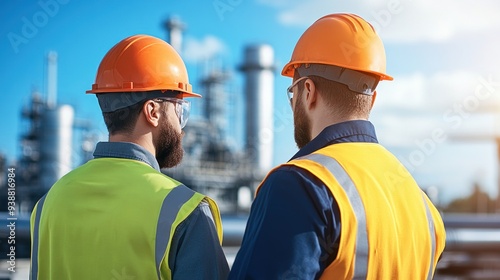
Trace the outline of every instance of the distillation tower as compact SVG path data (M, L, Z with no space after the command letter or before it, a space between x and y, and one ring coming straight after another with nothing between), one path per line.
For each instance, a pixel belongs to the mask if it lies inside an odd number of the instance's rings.
M185 153L182 163L178 167L162 170L167 174L184 183L189 187L212 197L218 202L222 212L237 212L242 210L238 203L240 190L245 189L252 194L267 172L272 168L273 150L273 107L274 85L274 58L273 49L267 45L250 45L245 48L243 62L239 68L244 75L245 79L244 93L246 118L244 123L245 131L244 150L233 150L228 143L226 135L228 120L226 113L228 95L235 93L226 91L226 82L231 78L228 72L214 67L201 78L203 110L201 119L191 119L185 128L185 135L183 142ZM182 41L181 32L185 25L177 18L171 18L164 22L164 26L167 30L167 40L178 49Z
M21 207L21 212L29 212L39 198L45 194L56 181L70 171L73 167L73 141L74 119L74 110L72 106L64 104L57 104L57 53L49 52L47 59L47 89L45 99L38 91L33 92L29 105L22 110L22 116L27 122L26 130L21 137L21 156L18 164L19 178L18 188Z

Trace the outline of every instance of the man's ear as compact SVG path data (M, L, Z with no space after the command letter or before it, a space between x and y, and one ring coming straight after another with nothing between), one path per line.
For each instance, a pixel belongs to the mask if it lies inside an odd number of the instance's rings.
M376 90L375 90L372 96L372 98L370 110L372 109L376 98L377 94Z
M314 82L310 79L306 79L304 83L304 92L303 92L305 100L306 108L310 109L316 106L317 102L318 94L316 90Z
M151 124L153 127L157 127L159 124L161 115L160 111L161 105L151 100L147 100L144 104L141 112L145 119L147 123Z

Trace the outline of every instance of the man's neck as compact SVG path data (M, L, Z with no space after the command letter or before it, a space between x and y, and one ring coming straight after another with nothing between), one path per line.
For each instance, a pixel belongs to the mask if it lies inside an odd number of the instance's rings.
M133 137L129 135L125 134L121 134L119 133L117 134L109 135L109 142L127 142L136 144L141 146L147 150L152 154L154 155L156 154L156 150L153 144L152 145L152 141L148 141L145 136L141 137Z
M343 117L327 115L326 116L316 117L315 119L316 121L311 122L311 139L313 139L317 136L327 127L336 124L348 121L357 120L367 120L367 118L363 118L355 116Z

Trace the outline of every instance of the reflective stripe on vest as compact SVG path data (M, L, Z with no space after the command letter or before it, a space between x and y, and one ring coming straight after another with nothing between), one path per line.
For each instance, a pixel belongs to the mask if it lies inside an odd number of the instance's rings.
M41 213L46 196L45 194L39 201L37 207L34 226L33 235L33 241L32 256L30 274L30 279L34 280L38 279L38 254L39 232L39 225L40 221Z
M425 195L423 193L422 195L423 203L424 203L426 210L426 214L428 222L430 235L431 237L431 254L429 270L427 279L431 280L433 275L434 257L434 253L436 249L436 240L434 232L435 232L434 225L434 221L431 212L427 203L425 199Z
M357 189L349 175L336 159L322 154L311 154L298 158L298 160L304 159L313 161L324 166L337 180L339 184L344 190L349 200L358 223L358 227L356 239L355 265L353 279L366 279L368 266L368 241L365 208ZM423 193L423 202L425 206L432 246L431 255L431 260L427 279L432 279L434 260L434 254L436 246L436 241L434 233L434 222L430 210Z
M195 192L183 185L180 185L171 190L171 191L165 198L162 204L158 221L156 234L155 257L158 279L161 279L160 266L162 259L165 254L170 237L171 228L177 216L180 209L195 193Z
M195 192L187 187L181 184L171 190L165 198L162 204L157 224L155 250L155 260L158 278L161 279L160 266L167 249L170 238L170 234L172 226L182 206L192 198ZM38 203L34 224L33 235L32 262L31 263L30 279L34 280L38 279L38 253L39 227L41 214L46 195L44 195Z
M329 171L337 180L340 186L343 188L347 195L351 204L358 223L358 227L356 239L356 253L353 279L366 279L368 263L368 240L366 226L366 220L365 209L358 191L350 177L344 169L338 162L338 161L331 157L319 154L312 154L299 158L314 161L326 167Z

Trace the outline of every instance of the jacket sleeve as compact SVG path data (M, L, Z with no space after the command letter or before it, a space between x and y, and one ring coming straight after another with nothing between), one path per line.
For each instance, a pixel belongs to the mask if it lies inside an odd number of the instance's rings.
M284 166L272 172L263 183L252 206L243 241L232 268L229 279L317 279L336 256L337 252L336 242L340 231L338 207L332 196L322 182L304 170L296 167Z
M191 214L188 218L179 225L173 237L169 257L169 263L172 273L172 279L227 279L229 272L228 264L221 246L218 237L209 206L206 202L202 202Z

